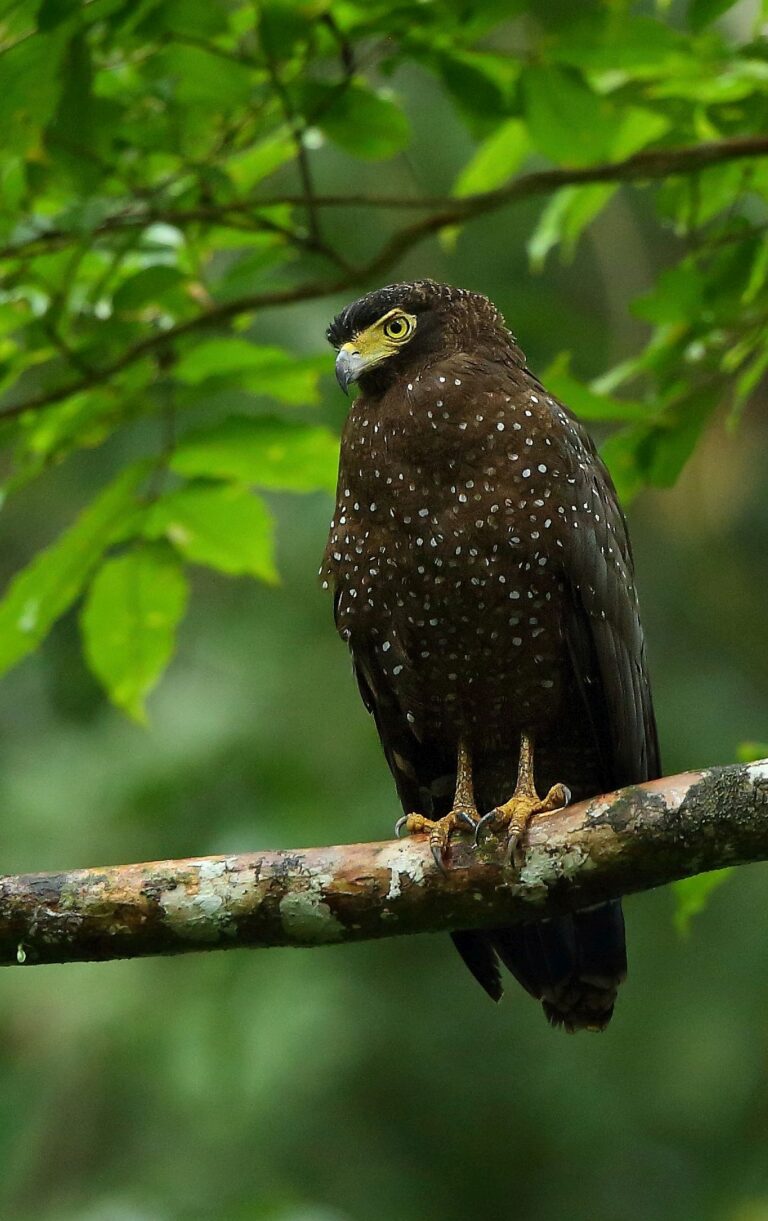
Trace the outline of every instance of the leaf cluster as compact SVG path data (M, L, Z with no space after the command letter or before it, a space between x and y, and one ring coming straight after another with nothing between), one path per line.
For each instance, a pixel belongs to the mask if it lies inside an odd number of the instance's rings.
M44 0L35 4L6 4L0 22L0 113L6 146L0 170L0 434L8 459L4 495L12 497L84 448L119 446L138 421L157 420L156 443L136 462L135 454L67 529L12 579L0 604L0 673L36 648L57 618L80 599L85 658L115 703L141 720L146 697L173 653L175 630L187 603L187 568L196 564L269 582L276 579L272 517L261 492L333 490L337 439L312 417L325 358L258 342L253 325L265 310L350 290L394 271L401 255L426 236L463 241L475 215L506 205L504 192L516 176L548 166L563 172L545 204L527 245L533 270L543 270L553 250L567 260L627 178L653 193L660 228L679 256L634 308L653 330L640 356L585 386L563 352L545 377L584 418L620 423L604 449L622 493L674 481L711 415L726 401L735 418L768 369L768 159L725 152L711 163L677 172L675 149L763 136L768 127L768 53L756 30L729 25L723 0L694 0L679 28L664 8L651 17L629 2L542 6L520 0L433 0L417 5L386 0L129 0ZM408 155L413 123L401 82L426 76L436 84L472 137L473 150L445 199L355 193L329 198L316 187L327 161L347 164L350 183L370 165ZM328 220L345 203L360 226L375 207L391 234L367 264L352 263ZM646 152L660 158L644 183L622 167ZM603 166L607 180L580 185L578 174Z

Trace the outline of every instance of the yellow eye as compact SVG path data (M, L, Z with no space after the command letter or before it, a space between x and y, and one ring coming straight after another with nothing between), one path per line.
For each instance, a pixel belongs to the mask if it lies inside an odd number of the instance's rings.
M384 333L387 338L397 341L401 341L407 338L411 333L414 325L406 316L398 315L389 320L384 327Z

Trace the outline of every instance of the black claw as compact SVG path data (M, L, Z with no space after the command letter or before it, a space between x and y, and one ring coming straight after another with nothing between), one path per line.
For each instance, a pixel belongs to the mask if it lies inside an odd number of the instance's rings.
M560 808L565 808L571 803L572 797L572 792L570 788L566 785L562 785L565 794L564 801L564 805Z
M464 811L457 811L457 817L469 827L469 829L474 831L475 827L478 825L475 819L468 813Z
M443 858L441 845L437 842L430 841L430 847L433 858L438 868L445 874L447 872Z
M480 843L480 837L481 829L485 827L496 819L496 810L493 809L479 820L475 826L474 835L473 846L478 847Z
M395 825L395 834L396 838L401 838L401 834L403 826L407 823L407 814L398 819Z

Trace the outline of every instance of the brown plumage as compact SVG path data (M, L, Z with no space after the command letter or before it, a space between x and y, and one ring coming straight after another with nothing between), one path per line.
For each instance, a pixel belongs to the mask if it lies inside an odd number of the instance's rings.
M515 785L523 733L533 746L538 791L565 783L576 800L658 775L658 751L628 535L610 478L581 424L536 380L498 311L485 297L429 281L387 286L346 307L328 329L342 385L356 379L361 387L343 431L336 510L321 572L334 591L336 626L350 648L363 699L373 715L405 814L445 820L432 830L433 842L444 853L452 827L493 810L492 825L502 827L501 812ZM612 902L591 910L494 932L456 932L453 939L470 970L496 1000L501 994L499 957L529 992L541 999L551 1021L569 1029L605 1027L626 965L621 905ZM468 772L454 798L460 748ZM408 829L422 829L426 818L408 818ZM523 836L526 816L508 827Z

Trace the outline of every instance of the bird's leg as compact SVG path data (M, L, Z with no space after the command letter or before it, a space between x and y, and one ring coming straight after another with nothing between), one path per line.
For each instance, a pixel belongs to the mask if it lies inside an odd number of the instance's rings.
M487 813L477 824L475 830L475 844L479 842L480 835L486 830L507 830L506 860L514 860L519 867L522 863L521 841L529 822L535 815L553 812L567 806L571 798L570 790L562 783L554 784L542 799L535 789L533 763L533 737L524 731L521 737L517 783L512 797L506 802Z
M432 853L437 864L442 868L449 846L451 833L464 827L474 831L479 821L479 813L474 800L471 757L465 738L461 737L458 744L457 777L454 798L451 811L438 820L432 820L418 813L407 814L398 820L395 830L398 837L403 829L410 834L424 832L429 834Z

